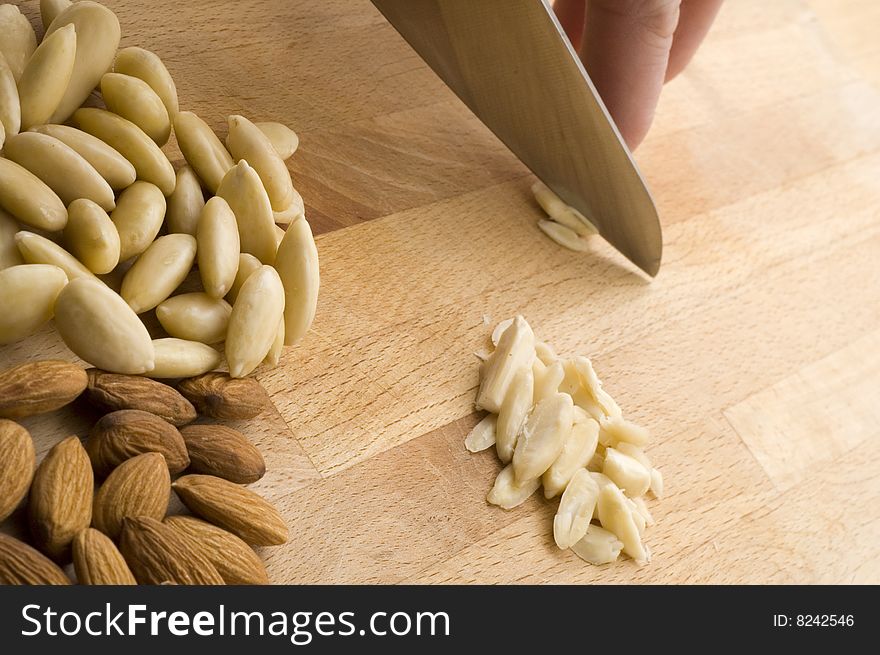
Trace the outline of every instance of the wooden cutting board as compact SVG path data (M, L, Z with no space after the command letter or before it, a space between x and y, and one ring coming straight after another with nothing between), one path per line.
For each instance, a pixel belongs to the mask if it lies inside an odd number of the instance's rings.
M230 112L292 124L303 140L290 165L318 238L322 269L321 303L314 329L299 347L287 351L280 369L259 376L272 394L276 409L242 427L264 450L270 472L255 487L280 505L291 527L291 543L265 552L273 581L289 583L880 582L880 167L880 49L873 29L880 21L880 5L866 0L739 0L726 4L707 43L687 72L667 87L653 131L636 156L657 200L665 233L665 264L651 283L602 243L590 255L563 251L538 232L528 172L472 117L366 1L157 3L107 0L120 15L126 43L160 52L177 80L182 108L194 110L220 131ZM626 413L656 434L649 454L666 475L667 496L649 505L658 523L646 535L655 559L641 569L628 560L597 569L555 548L550 533L555 504L536 497L509 513L483 501L499 467L491 452L470 456L461 442L478 417L472 412L478 362L473 353L487 345L488 326L519 311L562 354L587 354ZM92 417L78 411L29 420L41 454L72 428L85 433ZM68 353L49 329L24 343L0 349L0 364Z

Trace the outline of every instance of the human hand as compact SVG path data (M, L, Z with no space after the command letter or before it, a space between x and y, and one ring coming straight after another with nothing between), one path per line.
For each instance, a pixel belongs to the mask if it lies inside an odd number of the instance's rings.
M681 72L691 59L708 31L723 0L555 0L554 5L555 12L628 146L633 150L642 142L651 124L663 84Z

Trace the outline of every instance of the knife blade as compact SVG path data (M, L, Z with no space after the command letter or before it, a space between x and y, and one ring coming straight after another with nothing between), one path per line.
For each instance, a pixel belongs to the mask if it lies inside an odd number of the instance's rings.
M652 277L658 272L662 255L662 236L656 206L637 166L580 61L546 0L372 0L376 7L432 69L491 131L531 170L565 202L580 211L594 223L603 237L627 258Z

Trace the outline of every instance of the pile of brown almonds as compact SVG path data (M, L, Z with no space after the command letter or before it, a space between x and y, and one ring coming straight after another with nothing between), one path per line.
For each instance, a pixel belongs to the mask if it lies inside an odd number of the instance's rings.
M41 0L41 13L45 34L39 45L30 22L12 4L0 4L0 259L0 307L15 309L0 313L0 346L26 338L53 318L60 337L75 355L104 371L161 378L191 377L220 368L224 353L231 377L246 377L262 364L277 366L283 346L299 343L315 317L319 286L318 253L304 209L285 162L298 149L298 135L279 123L254 123L242 116L230 115L224 143L197 114L179 109L176 84L158 56L137 46L118 50L122 30L113 11L94 1ZM163 149L173 134L186 162L176 171ZM154 340L141 317L153 311L164 333ZM182 285L190 292L173 295Z
M537 340L530 326L522 316L500 322L491 335L495 351L485 356L475 408L491 412L469 433L464 444L471 453L494 447L500 460L505 464L486 500L507 510L522 504L542 485L546 500L561 496L553 527L554 539L560 549L569 549L592 565L616 561L621 551L640 564L650 560L650 551L642 540L646 527L654 523L644 498L646 492L660 498L664 490L661 472L653 466L643 449L650 439L647 430L623 418L621 409L604 389L588 358L580 356L565 359L558 357L550 346Z
M267 584L269 580L263 563L252 547L283 544L288 538L288 528L275 506L242 485L258 481L265 473L265 463L258 449L239 431L223 425L195 421L199 415L211 419L244 420L256 417L271 401L255 378L235 378L216 372L181 380L176 388L145 377L114 374L52 359L22 364L0 372L0 523L7 519L25 499L32 546L0 532L0 584L71 584L61 566L71 561L79 584ZM34 443L27 429L13 420L57 410L81 397L103 413L84 443L73 435L56 444L36 467ZM167 515L172 488L192 515Z

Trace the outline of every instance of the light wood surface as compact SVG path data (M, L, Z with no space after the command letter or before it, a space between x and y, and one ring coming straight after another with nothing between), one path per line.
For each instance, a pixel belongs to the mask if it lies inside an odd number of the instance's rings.
M664 229L664 265L652 283L603 243L586 255L560 250L535 228L540 211L528 194L532 176L461 105L366 1L149 3L113 0L124 28L124 42L157 50L176 77L183 107L198 112L219 130L230 112L291 123L302 137L291 167L317 233L322 267L322 294L315 327L299 347L286 351L281 369L260 374L278 409L242 427L265 451L269 472L255 487L279 504L291 527L291 543L264 551L275 582L689 583L880 582L880 413L880 297L880 49L874 27L880 23L880 5L869 0L730 0L691 68L665 89L655 127L635 156L657 200ZM624 411L656 434L649 454L664 473L668 495L649 504L657 523L646 535L655 559L641 568L627 560L597 569L555 548L550 531L555 505L536 496L511 513L489 506L483 500L499 467L492 453L468 454L462 440L477 418L472 409L479 363L472 353L486 346L490 322L524 313L540 336L563 353L587 354ZM91 418L78 404L73 411L28 420L42 454L66 432L87 430ZM48 328L25 343L0 349L0 365L49 355L70 356Z

